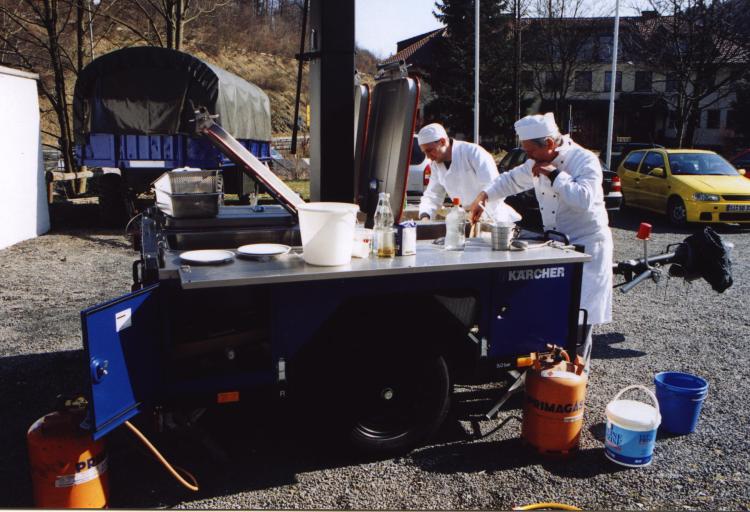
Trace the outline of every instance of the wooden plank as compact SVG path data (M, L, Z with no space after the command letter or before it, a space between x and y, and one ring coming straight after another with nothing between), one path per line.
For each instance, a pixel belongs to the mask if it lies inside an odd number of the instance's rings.
M52 172L53 181L67 181L71 180L78 179L90 178L94 176L94 173L90 171L83 171L76 173Z

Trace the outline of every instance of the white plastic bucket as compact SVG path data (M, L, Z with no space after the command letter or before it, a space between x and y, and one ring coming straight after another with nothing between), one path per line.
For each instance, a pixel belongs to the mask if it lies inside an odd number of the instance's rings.
M308 264L323 266L334 266L347 264L351 262L356 214L359 208L356 204L326 202L297 204L303 250L303 258Z
M658 428L661 421L658 401L654 393L644 386L640 385L631 385L621 390L606 407L606 415L607 419L605 445L605 454L607 458L620 465L631 467L641 467L649 465L652 461L654 447ZM643 402L632 400L619 400L620 396L630 389L639 389L645 392L652 400L653 406Z

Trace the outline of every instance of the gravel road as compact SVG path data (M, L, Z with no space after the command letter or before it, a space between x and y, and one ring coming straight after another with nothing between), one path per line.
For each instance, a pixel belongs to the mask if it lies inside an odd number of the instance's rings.
M131 508L356 509L502 509L542 501L560 501L588 509L657 509L746 510L750 508L749 415L747 406L750 323L746 298L750 297L750 238L746 229L718 228L723 238L734 243L734 286L720 296L701 280L688 285L676 278L662 284L645 283L626 295L615 291L614 321L595 332L592 371L580 453L569 459L548 459L533 455L519 442L521 403L517 398L505 405L497 421L481 423L483 433L503 423L495 432L481 439L472 438L469 420L485 413L502 392L502 385L458 387L451 418L431 444L400 458L361 462L346 453L332 452L304 433L315 419L275 408L260 416L252 410L227 409L208 413L197 422L200 429L180 429L153 438L172 461L194 473L202 485L198 494L181 489L124 428L109 435L111 506ZM68 226L0 251L0 448L0 507L33 507L24 435L31 422L54 408L57 398L85 390L87 364L81 348L79 310L128 292L131 279L131 262L137 256L122 233L105 231L57 217ZM710 389L697 432L686 436L659 435L652 466L627 470L603 458L603 410L618 390L632 383L651 385L654 374L664 370L688 371L709 379ZM683 239L695 228L675 232L659 216L623 211L613 225L616 260L640 256L642 249L633 236L640 220L654 224L652 253Z

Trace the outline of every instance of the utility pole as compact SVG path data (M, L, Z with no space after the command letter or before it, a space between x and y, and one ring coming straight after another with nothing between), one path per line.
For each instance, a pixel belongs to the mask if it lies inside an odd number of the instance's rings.
M520 0L514 0L513 8L514 44L513 71L513 85L514 89L513 102L513 114L516 120L520 119L521 87L520 72L521 74L521 25Z
M616 0L613 44L612 67L611 71L610 92L609 104L608 125L607 134L606 157L605 161L608 169L611 167L611 159L613 132L614 110L617 67L619 27L619 0Z
M89 32L90 42L91 58L92 62L95 58L94 48L93 29L93 24L92 13L93 7L98 6L101 2L101 0L92 0L90 3L94 5L89 5L88 13L89 23Z
M480 62L479 58L480 40L480 0L475 0L475 64L474 97L474 143L479 144L479 84Z

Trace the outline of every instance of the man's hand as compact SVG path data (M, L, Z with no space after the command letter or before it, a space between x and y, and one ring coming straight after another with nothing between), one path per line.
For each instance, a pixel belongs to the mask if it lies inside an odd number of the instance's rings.
M550 175L548 174L556 169L551 163L547 162L536 162L532 168L532 173L535 178L541 175L548 176Z
M430 216L430 215L426 213L422 213L419 217L418 221L429 221L431 217Z
M481 191L474 200L468 208L470 221L473 224L477 222L483 213L483 208L479 205L484 205L488 198L487 192Z

